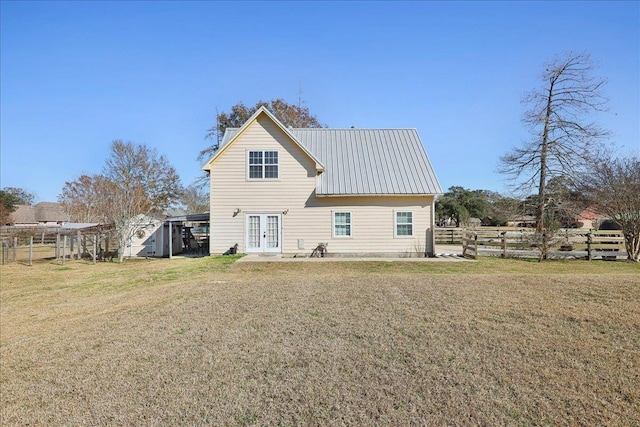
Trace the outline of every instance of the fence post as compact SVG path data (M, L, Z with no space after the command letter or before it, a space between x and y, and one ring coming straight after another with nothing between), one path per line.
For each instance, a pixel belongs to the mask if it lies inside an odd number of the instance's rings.
M77 258L79 261L82 257L82 252L81 231L79 228L77 231L76 241L77 239Z
M60 258L60 233L57 233L56 235L56 239L55 256L56 260Z
M507 246L506 231L505 231L501 233L501 238L503 250L502 258L507 258Z
M29 266L32 266L33 256L33 236L30 236L29 249Z
M2 265L5 265L5 246L6 246L4 241L1 242L1 247L2 251L1 258L2 262L1 260Z
M474 259L477 260L478 258L478 237L477 233L474 233Z
M588 233L587 236L587 258L590 262L593 258L592 257L592 233Z
M18 239L19 238L15 237L13 239L13 262L16 262L17 258L17 253Z
M454 242L454 230L452 229L448 230L450 231L450 243L453 244Z
M63 239L62 254L62 265L64 265L65 261L66 253L67 239L67 235L64 235Z
M96 262L97 250L97 237L94 233L93 238L93 264L97 263Z

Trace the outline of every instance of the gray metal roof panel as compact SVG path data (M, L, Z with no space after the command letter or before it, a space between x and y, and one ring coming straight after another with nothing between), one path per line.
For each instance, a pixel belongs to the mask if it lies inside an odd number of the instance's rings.
M351 129L297 128L289 132L325 165L325 171L319 176L316 193L320 195L408 195L441 194L442 190L416 129Z
M342 129L320 128L287 128L294 138L324 165L325 171L319 175L315 193L320 196L339 195L426 195L443 193L421 140L416 129ZM220 145L222 147L236 136L239 129L230 127L225 133Z

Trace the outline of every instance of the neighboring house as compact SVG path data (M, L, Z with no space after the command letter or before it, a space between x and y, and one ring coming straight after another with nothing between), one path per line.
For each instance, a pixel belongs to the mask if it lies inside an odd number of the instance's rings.
M12 214L12 221L11 225L18 227L57 227L71 220L69 215L65 213L60 203L52 202L40 202L34 205L16 205L16 210Z
M591 229L597 229L602 221L608 217L598 212L597 206L591 205L586 208L575 217L576 222L582 223L582 228Z
M434 199L442 191L416 129L368 129L286 128L263 106L240 129L227 129L217 152L202 168L210 173L210 254L220 254L237 244L240 253L310 254L319 243L328 243L328 254L417 255L434 254Z
M536 227L536 220L535 216L529 215L521 215L519 216L513 217L507 220L507 226L512 227Z

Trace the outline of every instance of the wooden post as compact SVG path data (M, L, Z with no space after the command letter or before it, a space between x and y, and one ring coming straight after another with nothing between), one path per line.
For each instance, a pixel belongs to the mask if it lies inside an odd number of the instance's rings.
M172 223L173 222L169 221L169 259L172 259L173 257L173 250L172 245L173 241L172 234Z
M478 235L474 233L474 259L477 260L478 258L478 245L477 241L478 239Z
M4 241L2 241L1 244L2 253L1 254L1 265L4 265L5 263L5 246L6 246Z
M82 248L81 241L81 231L79 228L77 231L77 259L80 260L82 255L82 251L81 246Z
M62 254L62 265L64 265L65 261L66 253L67 239L67 235L64 235L63 239Z
M17 251L18 239L19 238L15 237L13 239L13 262L16 262L17 258Z
M593 258L592 257L592 233L588 233L587 236L587 258L590 262Z
M45 231L43 231L41 235L41 244L44 244Z
M97 250L97 237L94 233L93 238L93 264L97 263L96 262Z
M451 235L450 242L452 245L454 242L454 231L455 230L451 229L449 230Z
M29 266L32 266L33 256L33 236L30 236L29 249Z
M503 258L507 258L507 245L506 232L502 232L501 235L501 239L503 252L502 256Z
M56 235L56 239L55 256L56 260L60 258L60 234L59 231Z

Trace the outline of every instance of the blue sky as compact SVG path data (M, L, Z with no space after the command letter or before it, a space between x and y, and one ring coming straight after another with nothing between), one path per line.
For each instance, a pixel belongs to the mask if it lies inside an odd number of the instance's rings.
M565 51L589 51L608 81L605 92L610 99L610 112L598 116L599 123L612 131L613 139L625 152L640 153L640 2L152 2L27 2L1 1L0 6L0 186L22 187L36 194L38 201L55 201L65 183L84 173L100 173L112 140L121 139L153 147L170 159L186 186L202 173L196 154L211 142L204 140L205 131L214 124L216 111L225 111L242 100L246 105L279 97L297 104L301 86L303 102L320 121L331 127L417 127L443 188L458 184L467 188L505 192L507 182L495 170L498 157L528 137L520 121L525 107L520 103L524 93L538 87L544 62Z

